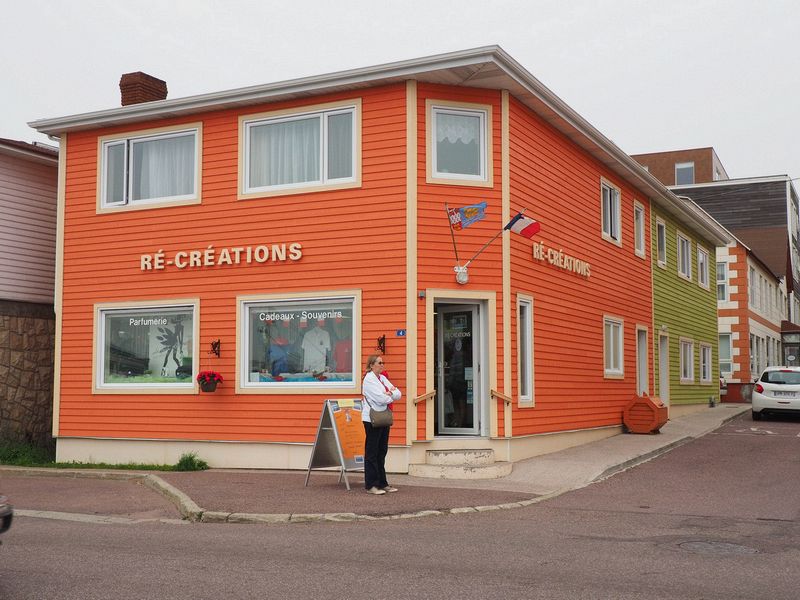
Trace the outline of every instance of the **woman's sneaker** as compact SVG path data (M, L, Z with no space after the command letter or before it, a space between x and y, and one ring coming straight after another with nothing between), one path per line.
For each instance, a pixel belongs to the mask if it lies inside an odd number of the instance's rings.
M390 485L386 485L388 486L382 487L383 491L390 493L399 491L398 490L398 488L396 488Z
M373 487L366 490L368 494L378 495L382 495L386 493L386 491L373 486Z

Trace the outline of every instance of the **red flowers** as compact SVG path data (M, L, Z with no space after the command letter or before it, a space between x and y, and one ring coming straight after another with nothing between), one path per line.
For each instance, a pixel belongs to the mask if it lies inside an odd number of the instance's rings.
M221 374L212 370L208 370L199 372L196 378L199 383L209 383L213 382L218 383L223 383L223 378Z

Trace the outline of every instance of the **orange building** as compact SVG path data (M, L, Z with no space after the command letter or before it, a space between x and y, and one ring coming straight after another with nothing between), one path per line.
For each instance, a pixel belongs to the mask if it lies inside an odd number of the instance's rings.
M489 47L339 73L167 101L165 84L141 74L122 78L128 106L34 123L36 130L61 137L57 285L57 352L54 430L60 460L174 462L182 452L196 451L213 466L306 468L324 399L359 397L365 359L380 346L392 381L404 391L391 433L388 468L400 472L425 462L429 449L491 449L498 461L512 461L619 433L623 408L637 390L653 392L651 245L634 243L635 206L641 235L654 201L678 219L697 220L669 191L499 48ZM480 251L522 209L542 227L532 240L508 231ZM451 234L446 208L477 206L485 218ZM195 376L206 369L225 378L213 394L200 392Z

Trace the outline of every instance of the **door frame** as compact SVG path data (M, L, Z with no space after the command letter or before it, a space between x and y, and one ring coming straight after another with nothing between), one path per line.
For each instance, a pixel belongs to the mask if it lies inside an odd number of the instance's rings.
M436 387L434 356L434 312L435 304L477 304L479 308L480 334L482 339L481 346L481 386L482 400L480 437L496 437L498 430L498 416L497 403L490 401L490 391L497 388L497 326L496 293L492 291L480 291L449 289L426 289L424 291L425 301L425 390L430 393ZM434 415L436 400L425 401L425 440L435 440ZM443 439L460 439L453 436L448 436Z
M435 398L436 413L435 419L438 423L437 437L466 436L481 436L486 419L484 417L485 393L483 359L483 340L481 306L480 302L460 303L440 302L435 304L436 316L434 327L439 332L435 337L436 346L434 356L439 355L440 363L435 366L436 384L437 394ZM441 361L444 348L443 329L444 313L468 312L472 315L471 335L473 375L472 427L449 427L443 424L445 415L444 406L445 399L442 393L445 378L444 367Z

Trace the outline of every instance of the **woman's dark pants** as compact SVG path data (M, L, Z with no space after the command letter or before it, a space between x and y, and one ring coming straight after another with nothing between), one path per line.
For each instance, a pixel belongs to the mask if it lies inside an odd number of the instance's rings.
M363 422L366 434L365 445L365 488L368 489L375 487L382 489L388 485L385 469L385 459L388 451L389 427L374 428L370 422Z

